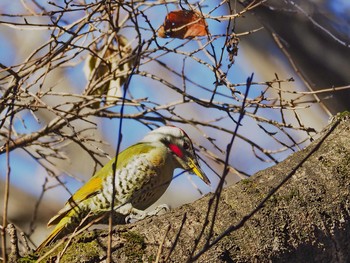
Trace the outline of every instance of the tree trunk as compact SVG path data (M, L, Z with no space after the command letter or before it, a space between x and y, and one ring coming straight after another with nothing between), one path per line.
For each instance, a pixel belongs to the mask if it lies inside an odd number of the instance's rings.
M223 190L220 197L215 220L212 219L217 195L210 194L195 202L175 209L164 215L154 217L131 224L116 226L113 235L113 251L112 257L115 262L181 262L191 261L206 262L350 262L350 138L350 121L348 115L343 114L347 116L337 118L320 134L320 138L305 149L292 155L278 165L257 173L249 179L242 181ZM94 230L74 238L60 262L103 262L106 258L108 232L104 230ZM44 260L53 259L64 246L60 247ZM209 204L212 204L207 223L205 224ZM209 234L211 236L210 241L215 243L205 243ZM197 258L196 254L201 250L206 251ZM191 253L196 243L198 249ZM199 238L202 229L204 234ZM210 228L213 221L212 234ZM44 249L43 254L50 249Z

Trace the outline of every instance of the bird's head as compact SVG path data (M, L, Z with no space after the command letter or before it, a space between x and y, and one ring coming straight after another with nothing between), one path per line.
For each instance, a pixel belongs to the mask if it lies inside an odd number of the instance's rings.
M197 175L201 179L207 184L210 185L210 181L201 169L198 163L197 157L193 148L192 142L186 133L181 129L177 127L173 126L163 126L159 128L152 131L146 135L143 141L152 142L160 142L165 145L174 158L179 164L179 167L183 168L191 173Z

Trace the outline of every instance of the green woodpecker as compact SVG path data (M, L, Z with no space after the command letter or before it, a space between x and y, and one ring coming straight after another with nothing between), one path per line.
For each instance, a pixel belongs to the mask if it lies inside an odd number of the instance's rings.
M150 213L143 211L157 201L163 194L172 180L174 169L181 168L186 170L196 175L209 185L209 180L200 168L190 139L182 129L172 126L164 126L150 132L139 142L127 148L118 155L115 172L114 205L114 217L124 219L126 218L141 219L147 216L156 214L162 206ZM91 222L92 219L102 217L110 212L113 189L113 164L116 160L113 159L100 170L68 200L64 207L48 222L48 226L56 224L56 226L52 232L37 249L38 251L55 240L74 231L80 224L83 219ZM116 219L115 222L121 221Z

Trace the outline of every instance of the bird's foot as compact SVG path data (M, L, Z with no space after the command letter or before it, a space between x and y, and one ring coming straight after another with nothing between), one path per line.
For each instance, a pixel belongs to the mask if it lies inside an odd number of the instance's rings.
M130 214L128 214L125 218L125 222L128 223L137 221L143 219L147 217L147 212L133 208L130 212Z
M148 212L149 216L157 215L161 215L164 214L170 210L170 208L167 204L163 204L158 206L155 208L155 210Z
M131 209L129 214L126 216L125 221L127 223L133 222L144 219L144 218L153 216L158 215L164 214L168 211L170 210L169 206L165 204L163 204L158 206L157 205L156 209L149 212L141 210L134 208Z

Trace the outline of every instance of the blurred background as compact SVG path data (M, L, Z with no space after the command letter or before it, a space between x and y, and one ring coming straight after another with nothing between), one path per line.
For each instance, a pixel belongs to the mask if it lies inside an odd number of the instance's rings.
M183 128L193 140L202 167L212 182L211 189L193 176L176 171L174 179L164 196L155 204L166 203L172 207L191 202L205 194L214 191L223 173L226 156L229 152L228 164L230 169L225 181L226 186L279 162L310 143L327 124L331 116L340 111L349 110L350 56L349 46L350 34L350 3L345 0L283 1L180 1L141 1L125 2L122 7L112 1L109 5L94 1L26 1L0 2L0 84L1 100L0 199L3 208L6 178L10 167L8 221L13 223L29 237L32 248L39 244L49 232L45 224L64 204L67 199L103 165L114 156L120 136L118 129L122 125L121 150L138 141L152 129L165 124L172 124ZM196 10L204 16L210 33L208 37L189 39L158 38L157 33L168 12L182 8ZM85 73L89 59L100 54L100 50L109 45L117 35L126 40L113 51L119 55L118 64L98 80ZM113 80L118 80L122 92L127 88L123 119L120 123L122 99L117 97L109 103L107 94L87 91ZM244 100L246 100L245 114L230 153L226 148L234 134ZM13 141L25 139L24 145L14 146L8 155L5 146L10 133ZM248 94L246 80L253 72L253 82ZM121 79L130 77L130 82Z

